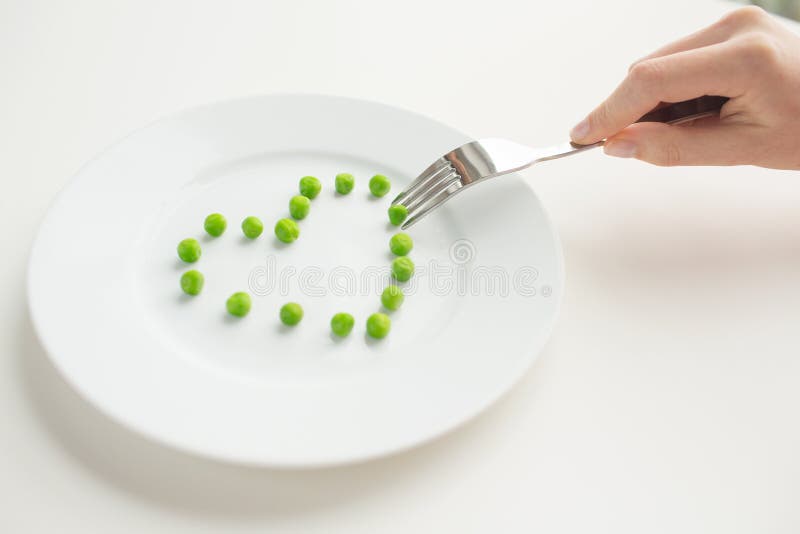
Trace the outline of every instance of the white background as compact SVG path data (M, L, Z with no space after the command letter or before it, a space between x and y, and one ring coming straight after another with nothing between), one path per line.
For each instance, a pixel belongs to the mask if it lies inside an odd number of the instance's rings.
M48 204L84 161L126 133L177 109L231 97L275 91L322 92L377 100L424 113L478 137L501 136L538 146L563 141L572 125L619 81L630 62L666 41L713 21L733 5L702 0L574 2L434 2L41 2L0 2L0 192L2 255L0 271L0 532L317 532L796 533L800 527L800 175L757 169L664 169L604 157L599 151L543 165L525 173L552 216L563 241L567 280L562 316L546 349L520 386L475 421L435 443L395 457L340 469L299 472L244 469L190 457L157 446L109 421L83 402L56 374L30 329L24 286L27 253Z

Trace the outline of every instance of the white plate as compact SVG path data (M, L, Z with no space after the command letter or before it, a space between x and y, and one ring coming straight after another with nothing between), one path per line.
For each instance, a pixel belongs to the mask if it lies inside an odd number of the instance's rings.
M383 105L338 97L278 95L225 102L179 113L131 134L89 163L55 201L40 229L29 266L29 301L35 326L52 360L70 384L103 412L151 438L186 451L234 462L275 466L318 466L357 461L399 451L438 436L475 415L504 393L528 368L547 339L561 300L563 274L560 245L534 193L517 176L507 176L467 192L411 230L418 271L402 309L392 314L392 333L379 343L365 337L365 318L381 306L377 293L388 278L390 228L385 214L391 198L436 157L469 138L428 118ZM296 243L286 246L275 241L272 229L305 174L317 175L324 184ZM196 299L181 295L178 276L189 267L177 260L175 245L184 237L198 237L204 249L200 261L191 266L206 274L205 290ZM252 313L240 320L226 316L223 307L228 294L249 289L254 296ZM342 309L355 314L356 326L350 337L337 342L330 334L329 317ZM288 300L302 303L307 316L295 329L278 326L278 308ZM203 237L203 218L213 211L227 215L229 229L218 239ZM393 179L393 192L379 200L368 197L367 179L378 171ZM255 241L244 240L238 224L247 215L258 215L265 223L265 233ZM356 175L356 189L347 197L334 195L333 176L340 171Z

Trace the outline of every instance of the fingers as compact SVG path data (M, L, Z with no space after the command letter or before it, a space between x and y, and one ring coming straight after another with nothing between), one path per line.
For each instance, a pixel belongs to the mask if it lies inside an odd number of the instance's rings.
M633 64L627 76L608 98L569 132L573 141L582 144L590 144L606 138L605 150L608 155L635 158L658 165L736 165L768 160L770 145L764 143L764 122L748 112L744 104L754 93L746 88L760 74L769 73L780 56L780 48L761 31L775 24L761 8L747 7L733 11L711 26L659 49ZM661 102L679 102L704 95L726 96L732 98L723 108L719 117L707 118L679 126L656 123L634 123Z
M743 72L743 63L737 59L737 47L729 43L722 43L651 59L642 62L633 67L627 76L608 98L573 129L570 134L573 141L582 144L589 144L611 136L633 123L661 102L677 102L705 95L715 95L733 97L741 95L748 80L747 72Z
M770 22L770 17L762 8L754 6L746 6L732 11L711 25L696 32L664 46L636 61L630 66L629 70L639 63L643 61L725 42L746 28L757 27Z
M606 142L604 151L611 156L634 158L661 166L690 165L737 165L752 162L756 155L751 153L759 144L757 138L761 135L757 127L746 124L722 124L716 119L700 121L693 125L670 125L658 123L643 123L633 124Z
M642 62L651 59L666 56L677 53L721 43L726 41L733 35L733 30L730 26L717 23L666 45L643 57L631 64L629 71Z

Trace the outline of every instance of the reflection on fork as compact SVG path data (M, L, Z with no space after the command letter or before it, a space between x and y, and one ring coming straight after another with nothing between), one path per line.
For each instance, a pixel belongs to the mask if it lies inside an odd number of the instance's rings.
M580 145L569 142L550 147L535 149L505 139L491 138L467 143L438 158L426 169L402 192L393 200L392 205L404 205L408 211L408 218L402 226L403 230L409 228L451 198L468 187L491 178L523 169L540 162L560 158L603 145L604 140L588 145ZM640 118L637 122L660 122L670 124L678 124L717 114L728 98L716 96L704 96L695 99L660 106Z

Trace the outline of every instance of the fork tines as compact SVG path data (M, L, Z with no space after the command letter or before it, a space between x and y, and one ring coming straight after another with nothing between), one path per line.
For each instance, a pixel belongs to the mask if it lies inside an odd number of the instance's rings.
M392 205L400 204L406 207L408 211L408 218L402 226L403 230L408 228L446 200L455 192L462 187L461 176L451 162L444 157L440 157L424 171L399 195L392 201Z

